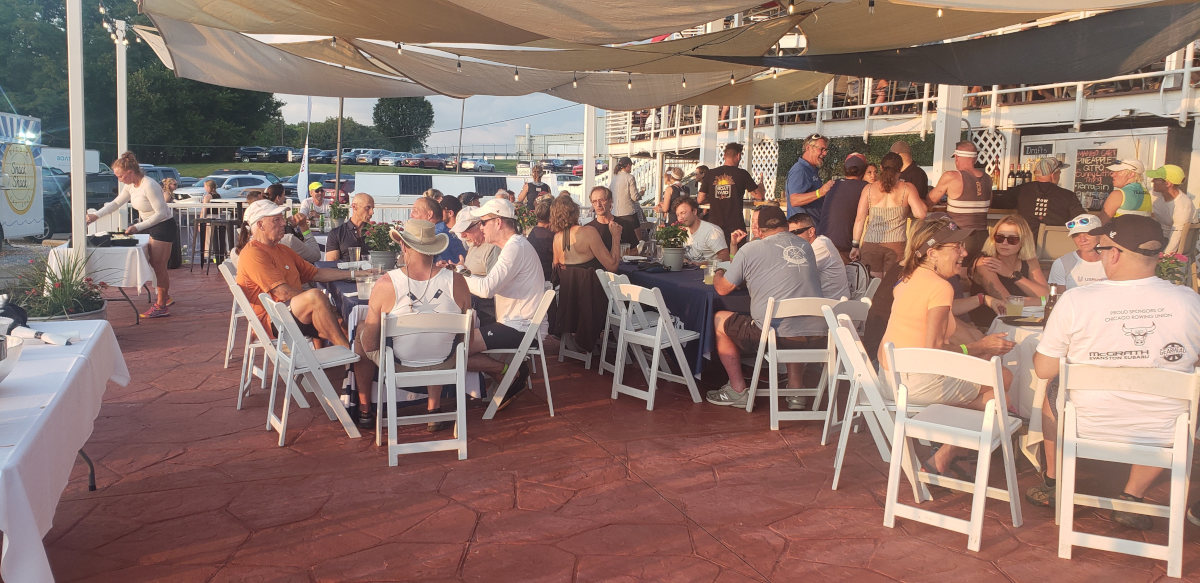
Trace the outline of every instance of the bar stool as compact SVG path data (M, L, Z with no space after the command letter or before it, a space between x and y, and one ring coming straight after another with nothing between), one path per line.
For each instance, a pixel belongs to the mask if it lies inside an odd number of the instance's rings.
M196 245L192 248L189 271L195 266L196 249L200 250L201 260L205 265L205 275L209 274L212 262L220 263L228 258L229 253L234 247L235 243L236 229L239 222L235 219L215 218L200 218L196 221L197 227ZM206 240L211 232L211 240Z

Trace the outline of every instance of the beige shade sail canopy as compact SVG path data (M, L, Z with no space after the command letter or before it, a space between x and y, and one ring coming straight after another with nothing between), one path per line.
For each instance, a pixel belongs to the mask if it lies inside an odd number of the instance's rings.
M1135 7L1154 3L1154 0L987 0L892 0L893 3L924 7L974 11L1023 13L1064 12L1117 9Z
M834 76L828 74L804 71L779 71L777 78L769 75L731 85L727 83L720 87L679 101L679 103L689 105L710 105L715 104L728 105L768 104L810 100L820 93Z
M477 43L501 45L518 45L552 37L576 43L603 44L634 42L665 34L669 34L753 8L763 2L742 0L706 0L702 2L648 2L641 0L570 1L554 0L372 0L269 0L141 0L141 9L146 15L167 17L194 24L253 34L279 34L332 36L412 43Z

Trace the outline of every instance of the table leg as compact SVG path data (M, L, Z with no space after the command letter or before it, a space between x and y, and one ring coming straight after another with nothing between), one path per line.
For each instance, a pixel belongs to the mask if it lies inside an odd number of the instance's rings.
M88 487L89 491L96 491L97 487L96 488L95 470L93 462L83 449L78 450L78 454L85 462L89 466Z
M118 287L117 288L120 292L124 298L124 301L128 303L134 311L135 315L135 325L140 325L140 315L135 304L125 291L124 288Z

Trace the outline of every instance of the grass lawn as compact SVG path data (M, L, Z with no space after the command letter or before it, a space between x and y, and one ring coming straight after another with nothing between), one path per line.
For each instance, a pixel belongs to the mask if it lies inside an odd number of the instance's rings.
M250 169L271 172L283 179L299 172L300 163L245 163L223 162L221 163L199 163L165 164L175 167L181 175L202 178L216 170L227 169ZM410 168L400 168L385 166L355 165L345 165L341 167L343 173L353 174L357 172L389 172L433 174L455 174L437 170ZM498 174L515 174L516 160L494 160ZM322 172L331 173L335 171L335 164L310 164L310 172Z

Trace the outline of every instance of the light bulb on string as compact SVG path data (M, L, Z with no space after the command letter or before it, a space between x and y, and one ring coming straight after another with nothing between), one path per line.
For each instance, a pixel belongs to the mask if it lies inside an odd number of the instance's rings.
M632 76L630 72L628 77L627 84L627 88L628 90L632 90Z
M875 10L875 0L868 0L868 12L873 15Z
M336 36L332 36L334 37L331 37L331 45L336 48L337 44L337 40Z
M106 9L102 3L101 3L97 6L99 6L99 13L103 15L104 14L106 14Z
M573 76L572 87L576 89L578 88L578 84L577 75L574 71Z
M397 51L398 55L403 55L403 43L398 42L397 45Z
M461 57L459 57L456 63L456 70L459 74L460 73L462 72L462 68Z
M772 70L772 77L773 79L777 79L778 77L778 69L774 68Z
M734 73L731 72L731 75L729 80L730 84L730 85L734 85L736 83L736 79L735 78Z
M519 69L515 67L514 68L514 80L515 82L519 82Z
M787 11L789 15L794 14L795 8L795 0L789 0Z
M942 16L943 18L943 9L939 8L937 11L937 17L941 18Z
M681 84L682 88L687 88L686 74L682 76Z

